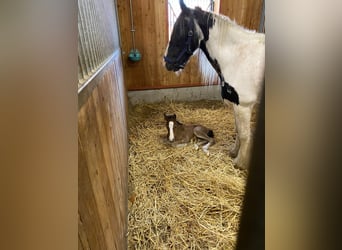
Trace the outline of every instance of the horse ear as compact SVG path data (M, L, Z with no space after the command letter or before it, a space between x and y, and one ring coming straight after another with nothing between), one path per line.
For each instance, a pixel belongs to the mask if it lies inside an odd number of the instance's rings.
M179 1L180 5L182 11L187 11L188 9L188 8L185 4L183 0L181 0Z

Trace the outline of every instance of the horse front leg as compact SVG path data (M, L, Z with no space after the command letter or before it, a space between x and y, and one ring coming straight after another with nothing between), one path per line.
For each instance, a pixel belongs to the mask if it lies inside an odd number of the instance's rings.
M234 115L235 117L235 127L236 137L234 145L232 145L229 151L229 155L231 158L235 158L237 157L240 146L240 142L238 134L238 116L236 114ZM235 113L235 111L233 112Z
M251 129L250 122L252 111L252 106L246 106L248 107L234 105L234 111L236 122L237 136L235 146L237 149L237 155L233 161L234 165L240 168L245 169L247 168L249 163L251 150Z

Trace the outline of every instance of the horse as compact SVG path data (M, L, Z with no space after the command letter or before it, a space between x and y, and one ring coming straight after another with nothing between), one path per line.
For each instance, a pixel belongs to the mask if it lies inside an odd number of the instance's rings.
M200 69L202 76L206 82L211 82L218 79L221 86L221 96L225 102L231 102L233 106L235 121L235 129L237 136L234 145L229 149L229 154L233 159L234 165L240 168L247 168L250 160L251 146L252 137L250 121L254 105L260 102L262 86L263 86L265 62L265 34L250 30L239 25L228 17L211 12L205 11L198 7L194 9L187 7L182 0L179 0L181 11L174 25L164 56L164 65L168 71L173 71L179 74L186 65L190 58L195 52L200 51L205 55L206 61L200 60Z
M200 125L193 125L189 124L187 125L183 124L177 120L176 114L168 114L164 113L164 118L166 121L166 127L168 132L167 135L167 140L173 145L180 145L185 144L189 142L195 138L202 140L200 143L195 143L195 148L196 150L201 146L203 151L209 156L209 147L215 144L214 134L212 130L204 126Z

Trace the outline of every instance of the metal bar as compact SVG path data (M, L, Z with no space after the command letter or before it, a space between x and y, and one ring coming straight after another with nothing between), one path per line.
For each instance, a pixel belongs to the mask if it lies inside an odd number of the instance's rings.
M121 60L121 51L119 48L118 50L114 52L100 68L82 85L78 90L78 109L81 109L84 104L92 93L93 91L101 81L98 80L102 78L102 76L107 72L106 68L111 66L111 64L117 59Z
M86 19L84 7L84 2L79 1L79 14L80 20L79 33L81 38L82 50L82 54L84 57L86 63L87 69L87 74L90 75L91 75L92 69L93 69L91 61L89 57L89 53L90 49L88 34L89 32L86 23Z
M135 30L133 20L133 14L132 5L132 1L130 0L130 9L131 25L132 41L133 48L134 52L136 50L135 43L135 32L134 34Z
M119 49L113 53L97 70L90 76L87 80L78 90L78 94L80 94L94 78L101 72L103 68L104 68L110 63L112 59L120 54L120 49Z

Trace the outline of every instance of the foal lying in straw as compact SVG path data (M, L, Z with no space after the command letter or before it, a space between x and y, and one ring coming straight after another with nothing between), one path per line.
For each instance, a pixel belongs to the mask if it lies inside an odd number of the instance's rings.
M183 124L176 120L176 114L165 114L164 112L164 117L166 121L166 126L168 131L167 138L168 143L174 146L178 146L183 145L189 142L193 139L199 139L202 141L198 143L200 144L195 143L195 149L198 150L199 146L205 144L202 148L205 153L209 155L208 148L215 143L213 131L201 125L187 125Z

